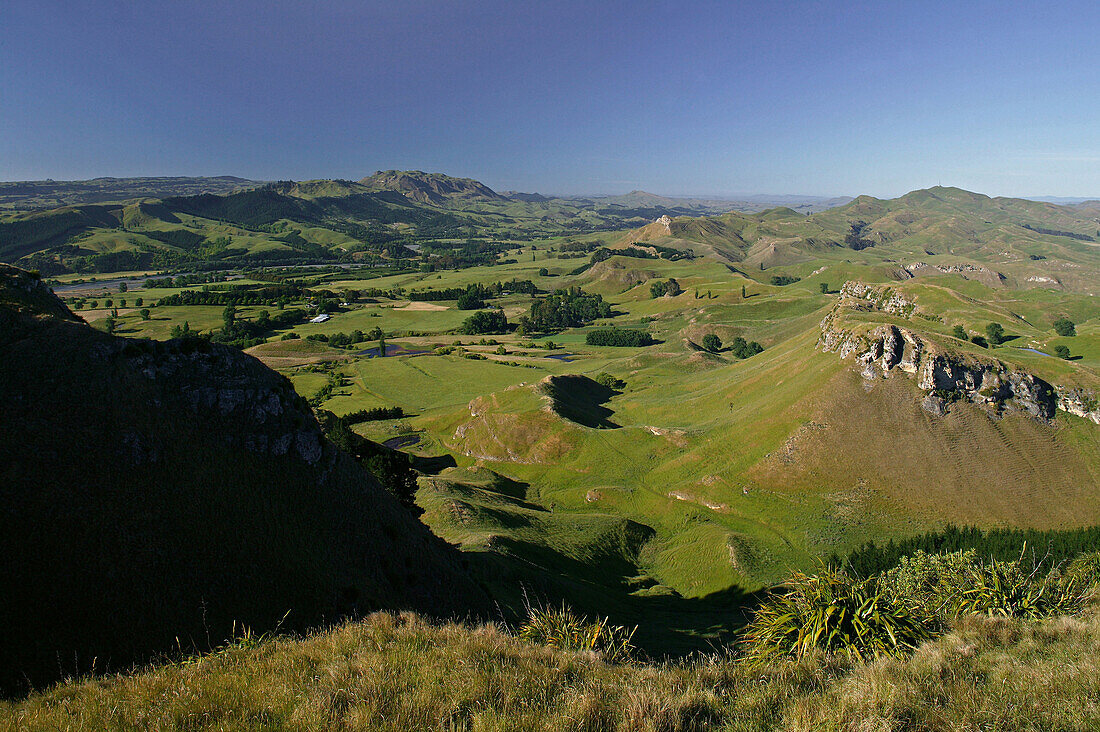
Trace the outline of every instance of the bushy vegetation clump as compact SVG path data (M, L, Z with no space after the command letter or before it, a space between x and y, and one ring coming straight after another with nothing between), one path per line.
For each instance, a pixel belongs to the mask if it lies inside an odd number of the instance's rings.
M1027 570L1019 560L980 559L974 549L937 555L918 552L902 559L898 566L884 573L879 579L879 584L901 602L930 618L937 618L946 622L968 614L974 614L1035 619L1076 612L1084 603L1083 580L1064 581L1058 572L1045 572L1041 565Z
M625 381L606 372L601 372L594 377L594 381L603 386L609 389L617 391L622 390L626 385Z
M865 660L881 655L900 656L934 635L927 616L904 602L900 602L882 587L876 579L857 579L839 569L825 566L815 576L797 572L785 583L783 590L761 603L741 640L744 659L752 663L766 663L781 658L799 659L821 653Z
M1006 334L1002 325L996 322L989 322L985 329L988 343L993 346L997 346L1003 343L1006 339Z
M557 608L532 608L528 610L528 617L519 629L518 637L527 641L564 650L598 652L607 662L621 662L629 660L637 652L631 641L637 629L613 625L605 618L592 621L563 605Z
M1100 550L1082 553L1070 562L1057 570L1060 582L1065 586L1080 593L1084 601L1095 598L1097 593L1100 589Z
M921 644L948 631L959 619L969 616L999 617L1034 621L1077 613L1085 607L1100 579L1100 552L1082 556L1065 573L1038 565L1028 569L1018 560L981 559L974 549L943 554L914 553L881 575L861 578L842 568L826 565L814 576L798 572L761 603L741 639L743 658L750 663L764 663L780 658L800 659L817 654L864 661L880 656L901 657Z

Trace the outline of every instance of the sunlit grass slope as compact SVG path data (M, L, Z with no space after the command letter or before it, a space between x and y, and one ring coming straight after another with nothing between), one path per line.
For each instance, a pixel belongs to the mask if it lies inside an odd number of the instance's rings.
M433 626L413 616L382 614L307 638L243 642L211 656L107 680L64 684L17 702L0 702L0 725L12 729L211 730L263 728L409 730L604 730L705 731L912 729L945 732L967 729L1088 731L1100 727L1100 625L1095 618L1060 618L1040 623L974 618L942 639L922 646L911 658L847 667L812 659L783 666L748 670L719 657L672 664L609 665L593 655L521 643L497 627Z

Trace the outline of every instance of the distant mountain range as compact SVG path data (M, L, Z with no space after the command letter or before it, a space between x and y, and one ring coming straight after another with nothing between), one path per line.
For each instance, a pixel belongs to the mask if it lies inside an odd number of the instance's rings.
M124 201L143 198L204 194L225 194L262 184L256 181L230 176L212 177L147 177L125 178L104 177L81 181L56 181L52 180L7 182L0 182L0 210L25 210L46 209L69 205Z
M477 180L421 171L377 171L357 182L363 192L398 192L410 202L433 205L446 205L455 201L512 202L543 204L556 201L563 205L627 209L668 208L706 213L721 213L732 210L751 211L782 205L805 211L821 210L850 201L850 197L825 197L786 195L749 195L733 198L709 197L669 197L638 190L622 195L548 195L511 191L497 192ZM82 181L32 181L0 182L0 210L41 210L65 206L206 194L223 195L270 183L231 176L213 177L149 177L121 178L105 177ZM352 181L334 181L348 185Z
M761 196L755 203L666 197L642 191L606 197L554 197L525 193L498 193L477 180L419 171L390 170L355 180L284 181L262 184L237 178L100 179L77 183L6 184L7 203L41 201L48 196L112 198L111 202L73 204L0 216L0 259L38 270L47 275L190 266L201 261L225 267L409 258L414 255L405 245L427 242L481 240L516 241L611 232L605 243L647 242L716 256L732 264L764 268L806 261L829 251L882 260L902 273L913 262L951 267L961 257L1005 278L1018 269L1022 281L1084 288L1092 265L1039 274L1035 262L1053 256L1083 265L1100 241L1100 203L1088 201L1071 205L982 195L955 188L933 187L888 200L866 196L815 200L793 196L776 197L790 204L758 210L777 199ZM161 189L191 193L118 199Z

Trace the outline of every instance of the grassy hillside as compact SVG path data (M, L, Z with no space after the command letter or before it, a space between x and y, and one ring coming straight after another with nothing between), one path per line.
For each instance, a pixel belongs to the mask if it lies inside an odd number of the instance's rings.
M94 231L84 241L110 256L139 235L166 251L207 252L218 271L172 280L69 278L56 286L95 330L163 341L183 327L242 348L282 374L314 407L348 417L376 408L401 408L401 418L353 422L351 430L409 454L419 474L417 500L430 531L458 547L472 577L494 595L501 618L516 621L529 601L567 601L581 611L641 627L635 640L654 656L703 650L736 634L759 591L835 552L941 529L945 523L1058 530L1095 524L1100 506L1100 315L1093 292L1100 258L1089 233L1091 209L990 198L951 189L930 189L887 202L866 198L810 216L787 207L705 218L671 216L630 232L556 236L527 242L518 223L507 242L420 237L420 226L445 226L450 219L391 221L383 249L359 248L361 230L330 228L359 205L457 218L464 226L559 205L553 198L488 198L471 183L415 176L396 179L434 182L440 203L416 203L395 189L344 181L284 183L241 195L126 207L122 215L135 230ZM558 290L600 297L601 307L566 327L535 324ZM324 248L331 264L243 270L234 258L268 250L305 257ZM459 296L471 288L509 324L490 333L469 333ZM592 345L589 333L608 328L644 331L655 341L647 346ZM271 202L270 223L246 220L262 201ZM394 242L418 242L419 254L400 253ZM310 222L281 218L285 203ZM1060 318L1074 322L1073 335L1054 329ZM986 341L990 322L1004 331L993 344Z
M326 440L309 408L286 379L235 349L192 338L166 341L130 340L101 333L71 314L37 277L5 265L0 271L0 399L5 406L0 428L0 553L4 558L0 623L8 638L0 647L0 686L6 693L71 674L122 669L153 656L209 648L242 624L262 632L277 626L303 628L382 608L413 608L442 616L465 617L488 609L486 596L463 572L458 554L433 536L356 463Z
M810 730L917 729L938 732L968 729L1086 731L1100 726L1100 625L1095 617L1056 619L1037 624L1005 619L969 619L943 639L923 645L911 658L850 666L820 659L750 670L717 656L673 664L608 664L595 655L529 645L494 627L434 626L412 615L380 615L308 638L242 642L213 655L100 682L73 682L16 702L0 703L0 723L17 729L134 729L366 728L381 730L513 729L518 730Z
M526 593L547 599L563 597L585 612L611 615L617 623L644 623L637 640L653 653L678 653L726 638L744 619L742 607L755 591L822 557L874 540L901 538L953 523L1062 529L1095 522L1100 481L1097 425L1058 409L1040 420L995 401L958 399L937 417L921 405L929 393L901 369L863 379L854 358L823 350L823 322L861 334L888 323L918 335L930 350L1030 374L1055 387L1098 393L1097 311L1088 293L982 282L965 269L896 280L894 263L854 258L879 249L847 250L852 260L821 258L782 268L797 282L772 284L772 270L730 265L710 256L682 259L612 255L588 267L588 257L562 259L558 238L516 248L490 266L375 276L373 270L286 270L286 281L346 294L327 322L294 324L269 333L269 342L249 351L285 373L302 395L339 415L377 407L402 407L402 419L356 424L355 429L376 442L391 441L420 461L423 522L465 552L474 573L515 617ZM471 336L458 332L469 313L450 300L408 300L409 292L449 291L529 279L540 293L507 292L489 299L514 325L555 288L581 287L611 303L611 317L547 334ZM116 327L125 334L163 337L184 319L209 332L221 329L218 306L156 306L145 321L133 309L133 297L179 291L141 288L132 284ZM604 326L645 329L658 341L650 347L626 348L587 345L586 332ZM861 281L911 305L896 314L836 292L847 280ZM380 359L373 340L338 348L317 339L383 329L391 350ZM1005 325L1005 343L987 349L954 336L955 325L976 336L993 320ZM732 347L738 337L761 344L764 352L742 359ZM1077 336L1058 336L1052 322L1061 315L1075 320ZM654 297L651 284L676 280L680 295ZM78 311L102 328L103 295L95 308ZM272 304L241 306L240 317L251 321ZM1060 343L1071 345L1076 361L1049 356ZM718 335L723 345L713 354L702 347L707 335ZM604 373L624 383L615 389L596 385Z
M284 181L261 185L238 179L109 179L72 183L37 182L0 186L0 210L8 202L22 212L0 217L0 257L52 275L75 272L109 272L148 268L244 265L398 260L414 256L408 244L450 267L447 254L474 239L498 254L508 241L558 235L580 235L641 225L662 215L694 215L724 212L743 203L661 198L637 193L622 197L588 198L554 198L530 195L503 196L474 180L417 171L384 171L357 182L340 180Z
M1065 289L1095 294L1097 249L1100 245L1100 220L1091 209L1014 199L992 198L954 188L934 187L887 201L862 196L848 203L806 217L781 208L754 214L731 213L711 218L674 217L668 224L651 224L623 238L713 254L747 271L784 268L781 273L802 275L824 264L856 263L883 267L895 279L940 275L944 271L961 272L965 277L998 287Z

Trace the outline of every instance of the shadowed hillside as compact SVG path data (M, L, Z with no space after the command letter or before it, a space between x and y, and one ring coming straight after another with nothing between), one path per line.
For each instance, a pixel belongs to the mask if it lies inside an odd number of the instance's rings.
M381 608L417 608L439 616L465 616L485 610L487 599L462 571L459 557L421 525L350 458L325 439L308 406L286 379L239 351L200 340L140 341L113 337L84 325L34 276L3 264L0 273L0 510L1 596L0 682L8 693L70 674L121 668L156 654L206 648L228 637L235 622L262 631L277 627L302 628Z

